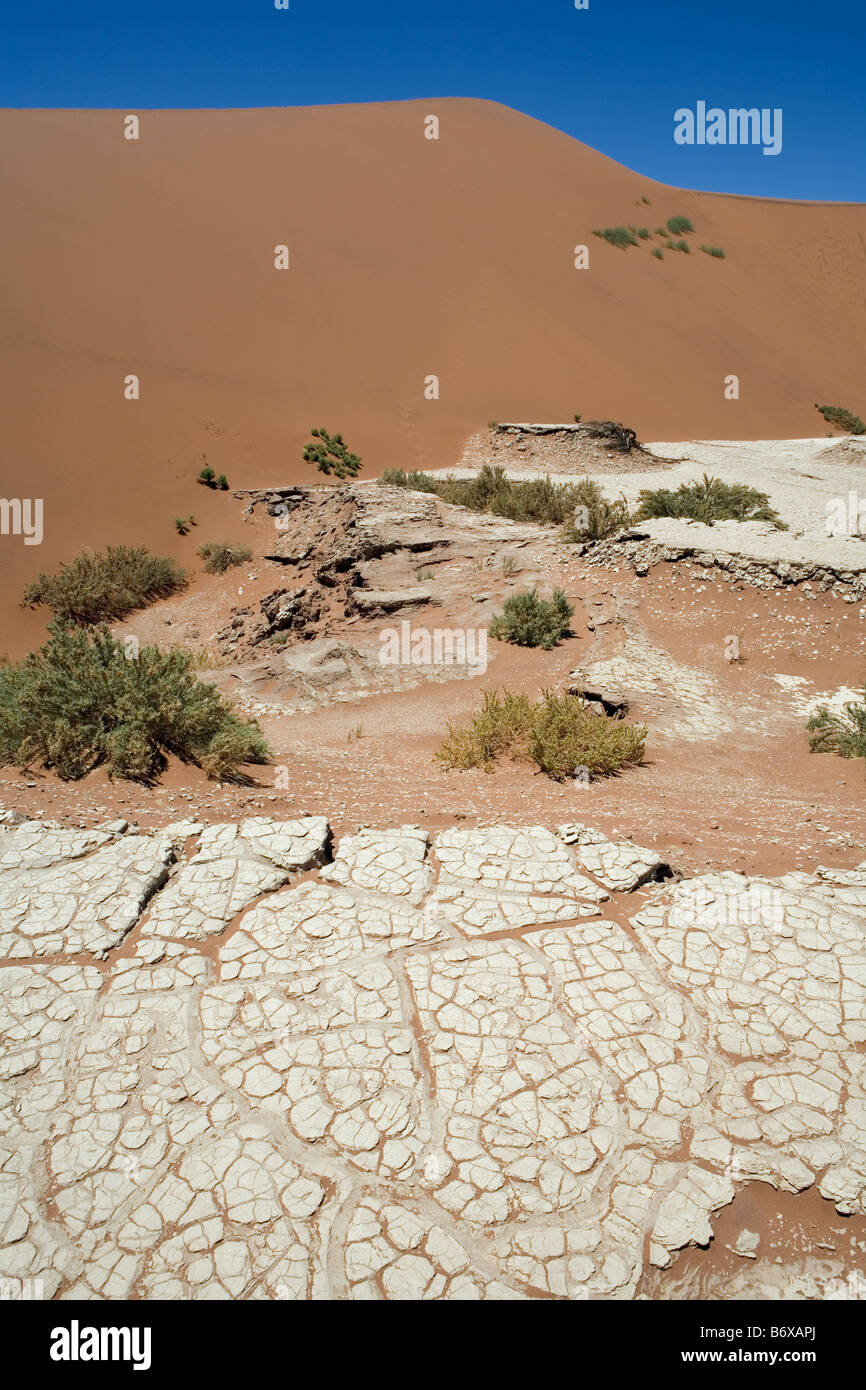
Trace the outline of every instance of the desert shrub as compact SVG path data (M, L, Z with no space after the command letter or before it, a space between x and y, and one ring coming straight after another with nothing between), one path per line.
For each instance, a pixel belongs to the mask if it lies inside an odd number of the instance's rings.
M858 435L866 434L866 424L852 412L844 408L816 404L815 408L821 413L827 422L847 433Z
M866 684L864 684L863 700L859 702L852 701L845 704L841 713L834 712L825 706L820 707L810 717L807 724L810 750L814 752L834 752L846 758L861 757L866 759Z
M673 236L680 236L685 233L690 233L694 231L693 225L687 217L681 216L675 216L668 219L666 225L667 231Z
M652 249L652 255L660 260L663 259L663 251L657 247Z
M99 765L111 775L152 784L164 768L169 754L198 765L211 777L239 781L242 764L266 761L270 753L256 722L243 722L215 688L192 674L192 654L179 650L164 653L153 647L141 647L134 659L127 659L126 649L104 626L89 630L52 622L47 643L37 652L29 654L19 663L0 670L0 764L26 767L36 763L52 769L64 780L78 780Z
M167 597L186 586L187 577L171 558L154 556L146 548L108 547L105 554L84 552L65 564L53 575L42 573L24 592L22 606L47 606L62 620L83 624L117 620L159 598Z
M468 725L461 728L449 723L447 736L435 756L449 768L464 769L479 767L490 772L500 756L519 762L531 762L554 780L563 780L583 768L592 776L611 775L624 766L642 763L647 728L611 720L592 711L579 697L546 692L533 704L526 695L487 691L481 708Z
M349 451L343 440L342 435L338 433L332 436L324 429L314 429L310 432L317 443L305 445L303 457L306 462L314 463L320 472L329 476L333 473L337 478L356 477L362 466L361 459Z
M702 245L700 248L701 251L715 258L723 259L726 258L724 249L718 246L714 246Z
M673 244L673 249L677 250L681 252L690 253L690 248L687 242L680 240Z
M561 590L555 589L551 600L541 599L534 588L511 595L504 600L502 613L494 616L489 626L489 634L494 638L522 646L539 647L549 651L569 629L569 621L574 611Z
M220 490L228 490L229 484L225 474L219 474L216 480L216 487Z
M622 226L611 228L595 229L593 234L608 242L608 243L621 249L626 249L629 245L638 245L638 239L629 228Z
M430 493L435 493L441 484L441 480L417 470L410 471L394 468L384 470L377 481L381 485L395 486Z
M212 574L224 574L228 569L245 563L252 558L252 550L246 545L221 542L207 542L198 547L197 554L203 559L205 571Z
M201 484L210 487L215 486L216 478L215 472L209 465L204 465L197 476L197 481Z
M587 477L574 486L579 496L573 519L563 532L563 538L567 543L604 539L630 524L628 504L623 496L612 502L608 501L598 483Z
M191 527L196 525L195 517L192 514L185 518L174 518L174 524L177 531L182 536L187 534Z
M649 239L650 233L648 229L644 227L640 227L637 232L638 237L643 240Z
M606 449L613 452L629 453L638 443L635 431L616 421L598 421L592 420L586 422L585 427L590 437L604 441Z
M385 470L378 481L382 483L435 494L448 503L517 520L543 521L562 524L570 519L575 507L581 500L579 490L574 484L555 484L549 478L514 481L507 478L504 467L484 465L479 473L468 479L458 479L451 475L441 478L418 472L406 472L396 469Z
M705 474L700 482L681 484L675 492L669 489L642 490L639 495L635 520L659 517L681 517L708 523L718 520L758 520L770 522L778 529L788 529L770 505L768 495L744 484L731 484Z

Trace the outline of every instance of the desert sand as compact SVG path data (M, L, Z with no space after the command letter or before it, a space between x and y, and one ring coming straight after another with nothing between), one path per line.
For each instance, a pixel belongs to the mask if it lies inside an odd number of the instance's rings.
M0 546L6 650L21 651L39 630L16 615L15 596L36 572L87 545L137 541L180 556L172 518L190 513L224 531L233 523L221 500L194 486L202 455L235 486L259 486L303 479L302 447L313 424L341 430L372 476L389 466L450 466L468 436L492 419L622 418L647 439L804 437L820 425L813 402L853 405L862 387L865 208L853 205L807 204L689 192L657 184L532 118L484 100L435 99L337 108L140 112L140 140L124 140L123 111L5 111L0 114L0 181L4 204L0 359L5 401L0 421L4 495L45 498L45 539L40 547ZM652 229L679 213L693 220L695 251L655 260L644 246L621 251L592 236L593 228L632 223ZM740 376L740 400L724 400L724 377ZM589 246L590 270L574 270L574 247ZM424 117L439 115L440 140L425 140ZM140 400L123 398L128 373L140 378ZM274 269L276 245L289 246L290 269ZM439 377L440 399L425 400L425 379ZM698 252L701 243L724 247L724 262Z

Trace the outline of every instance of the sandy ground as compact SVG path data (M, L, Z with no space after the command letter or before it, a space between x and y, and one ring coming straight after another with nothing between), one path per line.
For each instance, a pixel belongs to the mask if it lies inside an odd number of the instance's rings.
M647 576L591 566L542 527L535 540L512 547L518 572L506 579L499 561L509 546L489 555L483 533L434 560L430 587L440 606L412 614L415 624L487 623L506 594L535 583L544 592L560 584L574 605L573 633L549 654L490 641L488 671L466 678L428 681L403 689L339 687L306 709L281 705L277 680L247 689L222 658L209 676L259 719L275 754L273 766L251 770L252 787L215 786L193 768L173 766L157 789L113 783L99 770L80 784L62 784L49 773L0 771L0 801L17 809L88 825L118 814L150 826L189 813L211 823L257 809L275 815L328 814L340 832L366 824L536 823L549 826L584 818L613 836L632 834L687 872L713 866L774 873L817 864L854 865L866 854L862 812L866 775L862 762L809 753L804 727L808 707L862 687L866 666L866 628L858 606L830 594L809 595L801 589L757 591L686 565L656 565ZM553 782L526 765L502 764L493 773L448 771L433 758L449 723L469 720L487 688L508 688L537 697L540 690L582 685L628 691L631 718L648 726L647 763L616 778L589 784ZM216 579L199 573L189 591L132 617L117 629L148 641L212 651L232 609L242 604L255 612L261 595L293 583L284 567L259 557L273 542L272 523L248 519L243 531L258 556L250 565ZM375 657L383 621L341 617L338 603L319 629ZM418 557L408 557L403 582L413 584ZM727 660L730 636L738 638L740 660ZM386 556L390 584L403 562Z

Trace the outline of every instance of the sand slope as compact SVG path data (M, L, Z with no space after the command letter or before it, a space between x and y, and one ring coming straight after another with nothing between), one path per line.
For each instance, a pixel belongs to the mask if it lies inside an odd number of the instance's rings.
M862 409L865 206L774 202L674 190L653 183L533 119L494 104L465 99L332 108L141 113L141 139L122 139L122 112L0 112L0 236L3 495L45 497L45 538L41 548L0 537L0 562L9 599L37 571L89 544L136 540L187 557L199 539L234 533L238 508L194 485L201 453L239 487L300 478L302 445L314 423L341 430L373 473L388 465L441 466L457 459L463 439L491 418L568 419L575 412L626 419L645 438L808 436L816 432L815 399ZM699 242L723 244L728 260L612 248L592 236L593 227L633 222L654 227L676 212L692 217ZM200 523L191 540L176 537L172 517L194 511ZM731 371L741 376L741 401L725 402L722 378ZM123 378L133 371L141 378L141 400L124 401ZM591 270L573 270L573 247L590 245ZM291 270L273 269L273 247L291 247ZM442 120L439 142L423 138L428 111ZM440 376L441 399L424 400L425 376Z

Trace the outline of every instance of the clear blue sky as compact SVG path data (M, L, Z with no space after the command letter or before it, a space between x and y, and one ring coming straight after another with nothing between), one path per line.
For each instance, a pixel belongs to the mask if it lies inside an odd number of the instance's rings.
M496 100L542 119L646 175L681 186L784 197L866 202L866 8L861 0L589 0L589 10L576 11L573 0L290 0L289 11L277 11L272 0L4 0L0 22L0 106L166 108L308 105L444 96L473 96ZM783 148L779 156L763 156L760 147L679 147L673 141L673 111L700 101L721 107L783 108Z

